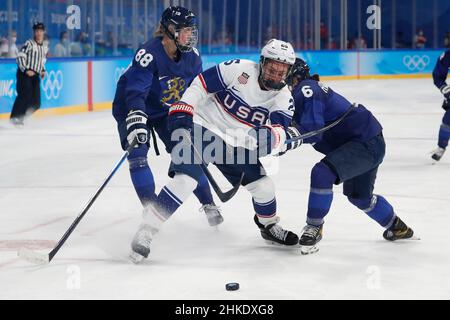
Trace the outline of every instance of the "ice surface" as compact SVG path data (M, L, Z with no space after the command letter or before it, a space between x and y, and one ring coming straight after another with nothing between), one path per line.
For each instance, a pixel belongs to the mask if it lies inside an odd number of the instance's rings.
M378 175L376 193L384 195L393 205L398 215L414 228L421 241L389 243L382 239L382 228L350 204L341 193L342 187L336 187L333 207L327 219L319 253L302 257L297 250L287 250L266 245L253 222L253 211L248 191L242 190L229 202L222 205L225 222L216 230L209 226L194 196L169 220L153 243L150 259L137 267L128 261L129 244L140 221L141 208L131 184L126 163L120 170L54 260L47 266L34 266L16 258L16 251L22 246L46 253L61 236L122 155L116 132L115 122L109 112L47 118L31 118L23 129L12 128L6 120L0 122L0 298L46 298L69 299L95 298L194 299L295 299L318 298L450 298L450 235L449 231L450 219L450 155L445 155L440 164L432 165L429 152L435 148L437 135L443 112L441 108L442 98L430 79L413 80L374 80L329 82L332 87L354 101L366 105L382 122L387 143L387 155ZM278 210L282 225L299 233L304 225L308 194L310 169L322 157L309 146L302 146L300 150L286 155L281 159L278 173L273 176L277 189ZM157 157L151 154L149 161L155 175L158 189L167 181L168 155ZM234 292L225 291L225 283L240 282L241 290Z

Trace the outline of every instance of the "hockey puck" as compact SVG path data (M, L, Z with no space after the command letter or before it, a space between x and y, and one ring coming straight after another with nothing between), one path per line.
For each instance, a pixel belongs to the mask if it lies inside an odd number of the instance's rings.
M235 291L239 289L239 283L227 283L226 286L225 285L227 291Z

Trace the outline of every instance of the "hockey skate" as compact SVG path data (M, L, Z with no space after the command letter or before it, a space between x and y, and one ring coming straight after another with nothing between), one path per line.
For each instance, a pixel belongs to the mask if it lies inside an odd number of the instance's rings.
M18 128L22 128L24 125L24 119L22 118L12 118L11 120L10 118L10 122L14 127Z
M288 230L284 230L281 226L276 223L269 224L265 226L259 222L257 215L255 215L254 220L260 230L262 236L268 243L273 244L288 246L293 246L298 244L298 236L294 233Z
M438 147L437 149L432 152L432 156L431 156L433 160L437 161L436 162L440 161L440 160L444 154L446 150L446 149Z
M210 204L206 204L201 207L199 211L205 213L209 224L211 226L217 226L223 222L224 220L222 214L221 216L221 211L219 206L216 206L214 202Z
M157 232L148 224L142 223L139 228L135 235L131 244L132 250L130 254L130 258L133 263L137 264L146 258L147 258L150 252L150 246L153 236Z
M319 250L318 243L322 240L323 225L319 226L309 225L309 224L304 227L303 232L299 240L300 250L303 255L306 255L315 253Z
M404 239L414 239L418 240L418 238L414 237L414 233L412 229L407 226L401 219L397 217L394 222L392 226L386 230L383 234L383 236L386 240L390 241L394 241Z

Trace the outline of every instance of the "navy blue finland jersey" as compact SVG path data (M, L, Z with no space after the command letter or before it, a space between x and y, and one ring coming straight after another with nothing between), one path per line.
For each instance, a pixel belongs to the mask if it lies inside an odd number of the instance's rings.
M447 85L446 81L450 67L450 50L443 53L438 60L435 67L433 71L433 77L434 83L440 90L443 86Z
M331 129L319 135L307 139L303 142L313 144L315 149L320 152L326 154L334 150L344 144L350 141L356 141L365 142L376 136L382 132L382 127L375 117L362 104L355 107L345 98L324 84L313 80L304 80L294 88L292 94L295 104L294 121L296 126L302 134L322 128L332 123L345 113L350 108L355 108L340 123Z
M124 74L119 79L113 104L113 115L119 121L125 119L130 110L142 110L148 115L150 120L154 120L167 115L169 107L172 103L177 102L181 97L194 78L202 71L202 64L201 59L197 50L185 53L180 53L180 59L176 62L169 58L161 42L162 38L155 38L143 44L137 51L131 64Z

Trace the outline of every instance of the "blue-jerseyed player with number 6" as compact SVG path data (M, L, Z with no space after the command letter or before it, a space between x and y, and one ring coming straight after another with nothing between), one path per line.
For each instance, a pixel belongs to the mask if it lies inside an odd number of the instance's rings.
M119 79L113 105L113 115L117 122L122 147L124 151L135 138L139 141L137 146L128 157L131 179L137 194L144 207L156 199L154 178L146 157L150 148L150 136L153 136L153 142L156 153L158 153L156 144L155 131L163 142L169 154L173 146L167 126L168 113L170 105L179 101L184 92L192 81L202 70L202 63L199 53L195 47L197 42L197 24L195 14L186 8L171 6L163 12L159 27L156 31L153 39L141 45L128 69ZM201 210L205 212L211 227L220 224L223 220L219 209L214 203L206 176L202 176L194 193L202 204Z
M313 148L326 156L312 168L307 217L307 222L299 241L303 254L313 253L318 250L318 243L322 238L324 219L330 209L333 198L333 184L343 183L344 194L352 204L363 211L385 229L383 236L386 240L391 241L413 237L413 230L406 225L396 214L391 204L383 197L373 193L378 167L382 163L385 153L385 143L382 133L382 127L375 117L362 105L353 105L346 99L321 82L317 75L310 76L309 67L303 60L297 58L292 71L290 80L295 106L293 121L295 126L302 134L320 129L332 123L343 116L351 107L352 109L342 121L324 133L305 139L305 143L313 144ZM287 149L293 149L301 144L298 141Z

